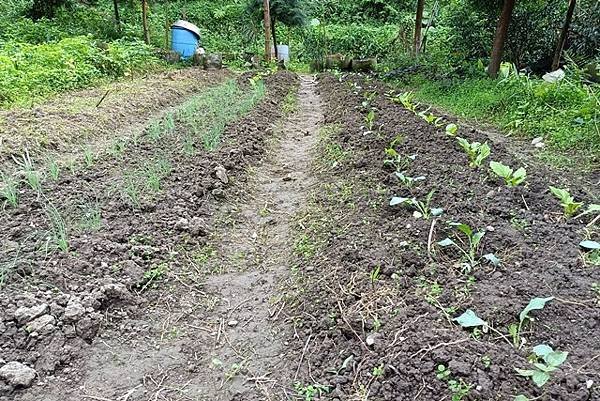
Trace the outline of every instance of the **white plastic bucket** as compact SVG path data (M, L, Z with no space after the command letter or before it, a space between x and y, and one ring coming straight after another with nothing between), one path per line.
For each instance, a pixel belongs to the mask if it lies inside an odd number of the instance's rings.
M289 62L290 60L289 47L288 45L277 45L277 49L278 59L280 61ZM273 56L275 54L274 47L272 47L272 52Z

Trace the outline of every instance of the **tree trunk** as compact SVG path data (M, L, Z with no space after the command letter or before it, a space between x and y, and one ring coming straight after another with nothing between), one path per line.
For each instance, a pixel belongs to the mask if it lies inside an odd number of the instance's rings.
M418 0L417 5L416 17L415 22L414 48L414 53L415 57L418 57L420 52L421 46L421 39L422 23L425 0Z
M273 47L275 56L275 60L278 61L278 51L277 46L276 27L276 20L273 16L271 23L271 27L273 43Z
M560 61L562 53L567 37L576 4L576 0L570 0L568 9L563 27L561 31L560 35L555 51L551 70L554 71L558 69L560 65Z
M115 19L115 23L118 29L120 30L120 26L121 26L119 10L118 4L118 0L113 0L114 12Z
M271 44L270 40L271 30L270 5L269 0L263 0L264 23L265 35L265 59L267 62L271 61Z
M508 30L516 0L504 0L504 4L497 28L494 40L490 63L488 67L488 73L492 78L496 78L500 67L503 54L504 45L506 40Z
M144 41L146 44L150 44L150 37L148 25L148 4L147 0L142 0L142 15L143 33Z

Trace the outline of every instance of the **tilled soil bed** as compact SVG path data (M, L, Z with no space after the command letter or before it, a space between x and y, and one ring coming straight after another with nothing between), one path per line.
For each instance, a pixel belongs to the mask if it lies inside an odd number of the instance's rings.
M177 280L183 288L200 288L202 283L195 282L185 274L186 255L202 247L212 229L212 217L220 202L225 199L232 184L243 178L247 169L262 158L266 148L265 142L272 134L273 124L284 115L282 108L288 96L299 85L296 75L284 72L264 77L266 96L261 96L261 83L246 74L229 84L236 101L247 105L236 113L227 110L225 121L220 117L229 107L230 98L222 98L209 111L193 109L205 105L200 101L176 111L162 123L160 133L155 126L148 127L145 133L115 153L105 154L61 172L56 182L47 177L39 192L20 184L17 208L6 205L0 216L0 286L0 400L19 399L35 381L42 386L49 379L63 381L73 388L81 376L78 369L89 348L103 331L113 328L124 337L134 337L147 328L131 322L151 303L160 297L163 282ZM196 113L202 125L189 125Z
M291 313L299 328L298 348L302 349L303 383L313 383L313 392L322 394L322 399L345 400L512 400L519 394L531 399L565 401L600 400L600 305L598 257L586 252L578 245L583 239L599 240L598 225L588 225L595 216L566 219L556 198L548 190L549 185L570 189L575 198L589 204L598 202L598 186L585 186L580 179L533 163L518 161L502 143L494 143L481 131L459 129L458 135L470 141L489 142L492 155L478 168L470 168L466 153L458 146L457 139L445 134L446 121L438 128L391 100L388 87L356 76L322 76L320 86L328 128L320 146L319 176L322 180L305 215L299 219L296 295ZM519 376L514 368L532 369L532 347L543 343L569 355L543 387L535 386L530 377ZM466 266L463 255L454 247L437 244L448 237L468 250L468 240L447 222L461 222L484 234L472 266ZM490 160L528 169L526 183L510 189L487 166ZM415 209L407 205L388 206L392 197L414 198L423 201L432 193L429 208L443 208L443 214L426 219L415 215ZM521 329L520 338L511 337L507 327L518 322L521 311L536 297L553 297L543 309L530 312ZM470 309L487 324L464 329L454 319ZM396 168L407 177L425 177L413 181L410 187L401 183L395 172ZM497 265L482 257L492 253L501 261ZM392 157L391 147L400 155L393 164L384 162Z

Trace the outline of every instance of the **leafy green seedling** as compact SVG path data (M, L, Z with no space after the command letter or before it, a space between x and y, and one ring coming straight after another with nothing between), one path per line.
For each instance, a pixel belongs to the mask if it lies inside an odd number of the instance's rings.
M458 127L456 124L452 123L450 124L448 124L445 129L446 134L450 136L456 136L458 131Z
M436 191L431 191L426 197L425 201L420 201L413 197L414 198L393 197L390 202L390 206L405 205L412 206L416 211L412 214L416 218L420 218L422 217L426 220L430 219L432 216L435 217L439 216L443 213L443 209L439 208L431 208L430 206L433 195Z
M436 376L439 380L447 382L449 388L452 394L451 401L462 401L469 393L473 385L468 385L462 380L456 380L451 377L452 373L449 368L442 364L439 364L437 368Z
M372 376L375 377L383 377L384 375L384 364L382 364L379 366L373 367Z
M384 166L390 166L394 167L395 171L399 172L405 169L409 166L410 162L414 161L417 155L407 156L403 156L392 147L385 148L385 153L387 157L384 161Z
M442 117L438 117L431 113L427 113L425 110L417 114L422 118L428 123L437 126L435 127L439 127L442 121Z
M526 177L526 170L522 167L515 171L510 167L503 164L499 162L492 161L490 163L490 167L495 174L501 178L503 178L509 187L515 187L519 185L525 181Z
M484 160L491 154L491 149L487 143L471 142L473 143L468 142L466 139L458 137L457 139L460 145L467 154L469 158L470 162L470 167L479 167Z
M417 115L416 109L418 105L418 104L411 103L414 97L414 93L410 92L405 92L401 94L399 94L391 100L393 101L393 102L402 104L403 107L412 112Z
M15 208L18 206L18 191L17 182L10 176L0 172L0 196L5 199L5 202L12 207Z
M600 243L596 241L589 240L585 240L581 242L580 242L579 246L589 251L593 251L598 250L600 249Z
M365 117L365 122L367 130L366 134L367 133L369 133L373 132L373 130L375 123L376 118L376 114L374 109L371 109L367 114Z
M509 333L513 340L513 344L515 348L520 347L521 343L521 334L523 326L526 322L535 320L530 316L531 312L535 310L540 310L544 308L548 302L552 301L554 297L541 298L537 297L530 301L526 307L520 312L519 319L519 323L511 324L508 328Z
M584 204L580 202L576 202L568 190L566 190L551 186L549 186L550 190L555 197L559 199L560 203L563 208L565 217L569 217L573 216L582 206Z
M330 392L330 387L319 384L307 385L307 386L300 384L302 383L297 382L294 386L298 396L302 397L304 401L314 401L317 397L321 397L322 395Z
M395 174L396 176L403 185L410 189L414 186L416 182L423 181L427 178L425 176L411 177L407 176L404 172L396 172Z
M523 369L515 368L519 375L526 377L531 377L532 381L539 387L543 387L551 377L551 373L557 370L565 361L568 355L568 352L554 351L549 345L541 344L534 347L533 350L536 359L532 362L534 369Z
M463 265L465 272L469 273L473 268L479 264L478 250L482 240L486 233L484 230L480 231L476 231L468 225L463 223L457 223L451 222L449 225L459 231L454 236L457 241L447 238L437 243L443 247L453 246L461 252L466 261ZM487 254L484 258L494 264L499 264L499 259L492 254ZM458 234L461 233L466 237L466 241Z

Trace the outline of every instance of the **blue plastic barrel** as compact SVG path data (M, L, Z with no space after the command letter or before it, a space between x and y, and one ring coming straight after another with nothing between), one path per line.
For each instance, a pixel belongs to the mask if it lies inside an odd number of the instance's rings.
M187 59L193 56L199 45L200 36L198 27L186 21L180 21L175 22L171 27L172 40L171 48L180 54L183 59Z

